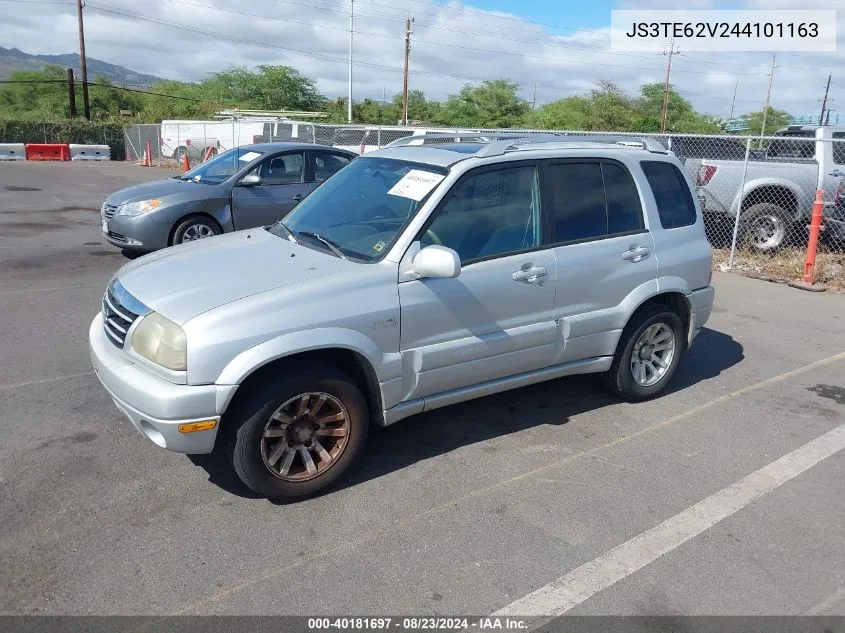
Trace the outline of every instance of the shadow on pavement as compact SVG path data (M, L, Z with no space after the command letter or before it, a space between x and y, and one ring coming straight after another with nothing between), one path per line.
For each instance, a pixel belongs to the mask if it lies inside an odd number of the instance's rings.
M619 403L619 399L604 389L595 375L584 375L558 379L416 415L388 428L371 427L365 454L356 467L322 495L371 480L461 447L543 425L565 425L573 416ZM674 393L715 377L744 359L743 346L726 334L704 327L682 360L680 367L665 394ZM233 494L247 498L257 498L239 480L224 457L216 455L191 457L191 461L207 470L210 482Z

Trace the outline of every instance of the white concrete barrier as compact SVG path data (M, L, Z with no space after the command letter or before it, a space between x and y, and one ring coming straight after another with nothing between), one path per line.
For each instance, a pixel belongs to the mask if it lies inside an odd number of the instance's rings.
M0 160L26 160L25 147L23 143L0 143Z
M69 144L71 160L89 160L106 161L110 160L110 147L107 145L95 145Z

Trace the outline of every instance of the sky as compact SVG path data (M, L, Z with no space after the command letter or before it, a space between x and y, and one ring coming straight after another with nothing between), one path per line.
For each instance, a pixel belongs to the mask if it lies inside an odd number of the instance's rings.
M390 98L401 90L405 17L414 16L409 85L439 99L456 92L465 84L503 77L519 84L521 96L538 105L593 89L599 80L614 81L631 96L637 96L640 84L664 81L667 58L661 51L634 53L611 52L609 30L611 9L730 8L837 8L837 52L779 54L772 84L771 105L798 115L819 113L828 73L832 73L831 108L845 116L845 0L465 0L354 0L353 98ZM193 82L232 65L252 67L262 64L288 64L316 81L321 93L334 98L347 92L350 0L86 0L85 19L87 56L166 78ZM698 110L725 117L763 109L772 57L767 53L703 53L682 51L673 58L671 83ZM75 0L0 0L4 21L0 29L0 45L36 54L58 54L78 51Z

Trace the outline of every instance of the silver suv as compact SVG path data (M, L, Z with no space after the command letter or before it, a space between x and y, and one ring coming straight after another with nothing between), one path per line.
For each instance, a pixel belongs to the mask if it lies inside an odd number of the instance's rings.
M226 454L246 486L270 499L310 496L339 478L362 452L369 424L388 425L423 411L571 374L596 373L621 397L639 401L656 395L669 384L683 353L710 316L714 295L711 283L711 253L691 183L674 156L651 140L542 137L411 146L414 136L356 159L317 188L283 219L275 224L169 248L124 265L112 279L88 334L96 373L118 407L142 435L164 448L188 454Z

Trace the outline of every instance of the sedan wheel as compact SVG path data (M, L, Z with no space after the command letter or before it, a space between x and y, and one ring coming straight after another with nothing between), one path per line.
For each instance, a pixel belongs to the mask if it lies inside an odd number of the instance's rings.
M631 370L634 380L643 387L649 387L660 381L665 375L672 363L675 351L675 334L669 326L663 323L655 323L647 328L641 335L635 344L631 358Z
M215 234L211 228L205 224L194 224L187 227L183 232L181 241L182 243L214 236Z

